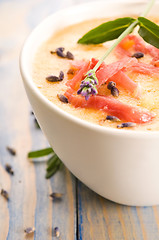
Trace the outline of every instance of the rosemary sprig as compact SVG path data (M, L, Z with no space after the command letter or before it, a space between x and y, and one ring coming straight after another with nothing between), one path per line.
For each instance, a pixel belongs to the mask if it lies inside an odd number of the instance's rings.
M46 177L47 179L54 175L59 169L62 165L62 162L61 161L55 153L48 161L47 166L48 164L46 171L47 171L46 173Z
M51 148L44 148L46 149L36 150L38 151L33 151L28 153L28 158L37 158L49 155L50 153L54 153L53 149Z
M91 95L96 95L98 92L96 86L98 82L98 80L96 80L96 75L95 73L99 67L106 58L114 49L126 36L132 32L137 25L139 25L139 33L142 38L146 41L154 46L159 48L159 26L149 20L148 21L145 17L150 10L153 5L155 1L156 0L150 0L147 5L145 9L141 15L137 19L129 18L120 18L113 21L107 22L101 25L85 34L82 38L78 40L78 43L85 44L96 44L111 40L116 39L116 40L112 45L110 48L109 47L103 56L102 56L93 69L91 69L91 74L90 76L90 71L88 71L85 78L81 83L80 87L77 92L77 94L80 94L85 97L87 101ZM92 75L93 77L93 82L92 79Z
M63 164L59 158L53 150L52 148L44 148L46 149L36 150L38 151L33 151L28 153L28 158L40 158L46 156L50 156L48 160L47 161L46 176L45 176L47 179L54 175L59 169Z

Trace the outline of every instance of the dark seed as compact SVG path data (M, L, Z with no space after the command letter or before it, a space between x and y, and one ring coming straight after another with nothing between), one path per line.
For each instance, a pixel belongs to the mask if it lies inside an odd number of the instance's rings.
M64 52L60 50L60 48L56 49L56 52L59 57L65 58L67 56L63 53Z
M58 227L55 227L54 230L54 236L56 237L60 237L60 232Z
M64 50L64 47L60 47L56 49L55 51L50 51L51 54L55 54L56 52L57 54L60 53L60 52L63 53ZM58 53L57 52L58 52Z
M8 202L9 198L9 195L7 191L3 189L1 189L1 194Z
M63 71L60 71L59 75L59 79L61 82L64 78L64 74Z
M35 228L34 227L32 228L33 227L29 227L27 228L23 231L27 234L30 234L34 232L35 232Z
M11 155L15 156L16 154L16 153L15 149L12 148L8 146L6 148L9 152Z
M6 163L5 168L6 170L9 174L14 175L14 172L11 165L7 164Z
M113 87L117 86L116 85L116 83L112 81L110 81L107 86L107 87L110 91L112 88Z
M117 128L121 128L130 127L135 127L136 125L136 123L130 122L126 122L124 123L123 123L119 125L117 125Z
M115 116L113 116L107 115L106 120L109 120L115 122L119 122L121 120Z
M73 60L74 58L74 56L71 52L67 51L66 56L66 58Z
M50 197L54 200L61 200L63 196L63 194L62 193L58 193L54 192L50 194Z
M65 96L61 94L57 94L57 96L61 102L65 103L69 103L68 102L67 96L66 98Z
M114 97L118 97L119 95L119 91L116 87L112 87L111 89L111 93Z
M66 49L64 47L60 47L55 50L57 51L58 50L62 52Z
M60 47L58 48L54 51L50 51L51 55L52 54L56 53L59 57L63 58L67 58L73 60L74 59L74 55L69 51L67 51L65 55L64 50L66 49L64 47Z
M47 80L51 82L56 82L60 81L59 77L51 75L47 77L46 76L46 80Z
M145 57L143 56L145 55L141 52L137 52L133 54L132 57L134 57L138 59L139 58Z

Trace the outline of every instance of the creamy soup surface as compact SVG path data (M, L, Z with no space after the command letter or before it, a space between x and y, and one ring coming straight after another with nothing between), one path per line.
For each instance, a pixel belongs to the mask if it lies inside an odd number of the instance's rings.
M60 47L64 47L66 51L70 51L74 56L75 60L90 60L92 57L98 59L104 54L107 48L111 45L113 40L103 44L93 45L84 45L76 43L82 36L93 28L104 22L105 22L111 19L94 19L67 27L57 32L39 47L35 55L32 74L33 76L34 82L42 94L49 100L65 111L81 119L103 126L117 128L118 122L113 122L105 119L107 114L101 110L88 109L80 108L76 108L69 103L67 104L61 102L57 96L57 94L64 94L67 88L66 84L68 76L67 72L70 68L70 64L71 60L57 56L56 54L51 54L50 51L55 51L56 48ZM124 128L122 129L141 130L146 130L150 131L159 130L159 78L138 73L130 72L128 74L131 79L140 85L141 89L141 97L137 98L122 88L118 87L119 91L119 95L118 100L129 105L136 106L144 110L146 109L156 115L150 123L138 124L132 128ZM60 71L64 71L64 80L57 83L53 83L46 80L46 76L53 75L58 76ZM105 63L108 64L119 60L113 52L106 58ZM141 61L145 63L150 63L150 56L145 54ZM153 19L157 24L159 20Z

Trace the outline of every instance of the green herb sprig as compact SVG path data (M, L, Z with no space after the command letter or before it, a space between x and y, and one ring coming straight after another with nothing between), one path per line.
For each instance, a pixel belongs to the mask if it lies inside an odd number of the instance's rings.
M138 34L147 42L156 47L159 48L159 26L156 24L145 18L145 17L150 10L153 5L155 1L156 0L152 0L150 1L149 1L145 9L141 15L136 19L130 17L120 18L117 19L113 21L106 22L91 30L78 40L78 43L83 44L97 44L116 39L116 40L112 45L105 53L91 71L91 72L94 76L96 71L104 60L121 41L123 39L129 34L133 31L136 26L139 26ZM79 95L79 93L84 96L87 101L89 97L89 96L97 94L97 90L96 86L97 84L92 85L91 80L91 78L89 78L89 73L88 71L85 78L82 82L82 84L77 92ZM83 91L82 87L84 84L86 80L87 89L85 86L84 90L84 94ZM91 90L93 87L94 91L92 92Z
M59 158L53 150L52 148L44 148L46 149L36 150L38 151L33 151L28 153L28 158L40 158L46 156L50 155L49 156L49 157L47 161L46 176L47 179L54 175L60 168L63 164Z

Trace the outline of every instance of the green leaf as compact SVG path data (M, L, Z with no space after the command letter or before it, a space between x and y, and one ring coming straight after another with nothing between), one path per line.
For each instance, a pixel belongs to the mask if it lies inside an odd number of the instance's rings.
M33 151L28 153L28 158L37 158L45 156L51 154L49 153L54 153L53 149L51 148L44 148L46 149L36 150L38 151Z
M152 22L149 20L143 17L139 17L138 19L140 27L138 33L139 31L140 36L148 43L156 47L157 48L159 48L159 26L153 22Z
M62 164L61 160L60 160L56 154L54 154L48 161L47 165L48 165L47 169L46 178L49 178L55 174L59 169Z
M51 155L51 156L47 161L47 166L49 166L54 160L54 158L55 154Z
M54 154L48 159L47 164L48 167L52 165L53 163L54 165L54 161L55 163L57 159L58 161L58 156L55 154Z
M122 18L119 18L115 20L107 22L106 22L91 30L87 33L80 39L79 38L78 43L85 44L97 44L112 40L118 38L135 20L134 18L126 17Z
M60 164L57 166L56 166L46 173L46 177L45 175L46 179L47 179L51 177L59 170L60 166Z
M46 170L49 171L50 170L61 162L61 161L55 153L49 160L49 162L48 166Z

